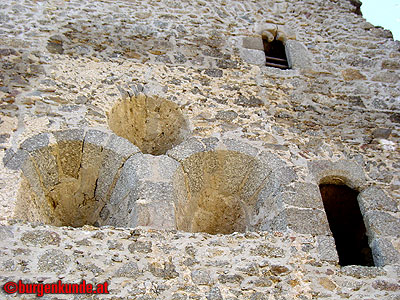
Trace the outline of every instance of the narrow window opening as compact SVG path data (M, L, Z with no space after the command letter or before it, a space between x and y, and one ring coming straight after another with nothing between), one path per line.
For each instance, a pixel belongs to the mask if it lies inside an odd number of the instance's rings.
M374 266L371 249L368 244L368 239L366 234L366 230L357 200L358 192L345 185L325 184L319 186L330 228L334 237L339 258L339 264L342 266L351 265Z
M263 43L266 60L266 66L279 68L282 69L289 69L289 67L284 44L280 41L276 40L276 39L270 42L269 43L267 39L263 39Z

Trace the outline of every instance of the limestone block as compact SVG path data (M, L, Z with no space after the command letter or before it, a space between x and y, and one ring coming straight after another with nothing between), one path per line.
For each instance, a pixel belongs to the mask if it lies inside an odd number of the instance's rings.
M82 147L84 136L84 129L71 129L73 130L68 130L53 132L53 134L57 142L58 154L58 158L63 175L75 178L78 178L79 168L80 170L82 151Z
M399 264L400 260L400 255L399 251L394 248L393 245L389 239L381 238L374 238L371 244L370 244L375 265L378 266L383 266L391 264Z
M386 211L397 212L398 208L397 204L395 200L387 196L383 190L374 186L372 186L364 190L359 194L358 199L360 209L363 215L370 210L381 210Z
M337 263L339 262L339 258L336 249L335 241L333 237L331 236L317 236L318 251L320 259L326 261Z
M324 212L320 210L307 209L287 208L286 211L287 216L287 220L289 228L299 233L305 234L322 235L326 235L330 234L330 231L328 223L327 218Z
M59 183L59 175L57 161L55 156L55 152L54 148L45 147L31 153L31 157L33 158L34 163L37 168L40 175L41 181L45 190L49 190Z
M106 144L110 135L102 131L96 130L87 130L84 140L83 150L82 157L82 163L81 161L82 168L89 168L89 167L97 169L101 166L103 155L103 148Z
M264 66L266 62L265 55L264 51L252 49L241 49L240 51L240 55L243 60L248 63L257 65Z
M183 142L177 146L167 152L167 155L181 162L190 156L196 153L205 151L205 146L198 139L193 137L193 138L188 139Z

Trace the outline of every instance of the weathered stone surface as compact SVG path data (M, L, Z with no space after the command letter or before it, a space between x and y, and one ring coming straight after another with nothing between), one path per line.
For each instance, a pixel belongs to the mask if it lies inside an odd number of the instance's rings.
M257 50L264 51L264 48L261 36L259 37L244 37L242 41L242 43L243 47L249 49L253 49Z
M254 65L264 66L266 62L265 55L264 51L252 49L250 49L242 48L240 54L241 58L246 62L250 64L256 64Z
M50 249L52 250L47 250L44 254L39 257L38 264L38 270L41 272L53 272L57 274L60 274L66 272L68 265L69 264L71 260L69 256L63 253L63 251L56 249Z
M210 285L212 282L210 274L210 272L206 270L195 270L191 272L191 278L193 282L194 283L198 285Z
M345 266L341 268L340 272L344 274L344 275L351 276L357 278L373 278L387 274L383 268L371 267L359 266L353 265L349 265L351 266Z
M306 209L288 208L286 210L288 226L291 229L299 233L308 233L318 235L322 235L330 233L329 227L325 213L323 211L319 210Z
M395 200L387 196L384 191L376 187L373 186L366 189L361 192L358 198L359 203L362 214L365 215L368 211L373 210L381 210L385 211L398 212L398 206Z
M361 73L356 69L350 69L350 68L342 71L342 75L344 79L344 80L348 81L355 80L362 80L366 79L366 76Z
M128 246L128 250L132 253L138 252L143 253L148 253L152 252L152 243L151 241L147 241L143 242L141 241L137 241L133 243L132 243Z
M22 235L21 240L24 244L30 245L39 246L43 247L47 245L59 245L61 239L59 235L55 232L53 232L45 230L34 230L36 231L27 232Z
M319 161L314 161L308 162L308 167L316 182L320 184L324 183L327 184L345 184L351 187L356 189L362 186L365 182L365 175L363 170L358 164L353 161L340 160L335 162L330 161L326 160L321 160Z
M374 260L375 265L378 266L384 266L390 264L397 264L400 260L400 255L399 251L394 248L392 243L388 239L384 238L374 238L371 244L371 248Z
M0 154L0 224L11 224L0 244L1 282L15 281L51 283L60 279L65 283L84 278L89 283L109 282L110 294L104 298L127 299L229 299L369 299L398 300L399 256L399 238L391 229L399 215L398 147L399 143L399 42L393 40L389 31L374 26L359 15L360 1L174 1L90 1L59 1L3 0L0 5L0 34L2 38L0 53ZM315 205L316 187L324 178L333 183L345 183L361 192L359 200L365 214L378 211L370 226L390 235L367 232L376 263L385 267L376 277L343 274L336 263L329 234L314 235L304 229L304 235L288 228L286 209L323 211ZM180 116L149 101L126 107L114 117L122 132L129 129L139 136L136 146L147 144L149 153L157 155L126 174L126 183L110 202L129 155L108 148L109 116L115 104L145 94L143 98L157 96L173 103L182 113L188 130L201 144L195 150L175 151L181 162L200 152L228 150L222 140L240 141L260 150L271 149L271 159L245 159L230 154L199 159L185 169L156 152L176 135L181 136L181 127L173 125ZM266 66L261 38L282 40L294 69L282 70ZM76 128L87 130L83 143L60 143L52 133L47 141L21 145L27 138L43 133ZM166 230L162 222L167 207L172 212L167 219L174 221L180 215L198 231L213 223L214 232L227 227L231 231L211 234ZM38 230L54 232L60 236L59 244L23 243L24 234ZM46 255L48 250L59 250L72 259L61 272L38 267L49 259L52 264L58 254ZM178 276L154 276L148 264L158 263L162 271L169 256ZM207 284L196 284L191 273L197 270L207 270L212 280ZM330 171L310 172L307 163L331 160ZM174 165L176 170L172 177L181 183L171 186L182 206L167 202ZM240 283L220 283L219 275L236 275L244 277ZM276 264L291 270L274 276L269 269ZM298 215L302 222L320 227L313 217ZM138 224L157 224L158 228L122 228ZM196 182L190 182L184 170L199 181L199 195L195 195ZM70 295L57 294L43 298L71 299ZM314 185L311 191L297 185L305 182ZM53 196L58 193L65 200L62 205ZM137 264L138 276L135 267L119 269L133 262ZM86 126L107 133L89 133ZM243 37L258 38L243 45ZM249 63L242 58L246 46ZM101 181L102 176L109 178L108 185ZM373 191L371 187L379 187L384 193ZM203 206L210 215L196 209ZM123 278L114 276L118 269ZM176 141L168 151L182 142ZM293 198L284 198L288 191Z
M17 170L21 168L26 162L26 161L30 159L27 151L19 149L16 152L12 149L8 149L5 154L3 158L3 163L6 167L11 169L13 170Z
M215 286L211 288L210 289L206 297L207 297L207 300L223 300L223 298L220 289L216 286Z
M114 274L115 277L119 277L136 278L140 275L140 270L139 272L138 266L136 262L127 262L129 263L125 264L119 268L118 268Z
M177 161L181 161L194 154L198 152L206 151L204 146L198 139L194 138L190 138L185 141L167 152L167 155L177 160Z
M331 236L318 236L317 238L319 257L320 255L321 260L338 263L339 259L336 249L335 241L333 237Z
M285 45L289 67L293 69L303 69L312 68L313 65L312 62L311 56L306 47L301 43L297 41L293 40L287 40L285 44Z
M285 203L294 206L305 208L314 208L323 209L323 204L318 186L314 184L308 183L295 183L293 187L293 191L287 192L283 198Z
M380 211L367 211L365 215L364 214L364 219L366 223L366 227L369 232L374 235L383 236L393 236L400 237L400 219L393 216L388 213Z
M21 149L28 150L26 151L31 152L48 146L49 144L49 134L47 133L42 133L27 139L20 145Z
M179 274L175 269L175 265L170 262L166 262L162 264L162 265L158 263L152 263L149 265L149 269L152 274L157 277L160 277L166 279L172 279L178 276L179 276Z

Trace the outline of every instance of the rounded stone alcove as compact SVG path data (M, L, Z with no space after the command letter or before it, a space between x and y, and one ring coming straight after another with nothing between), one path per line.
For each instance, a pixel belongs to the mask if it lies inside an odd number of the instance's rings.
M282 208L276 199L279 192L279 183L275 175L280 173L275 160L270 156L266 157L256 149L248 145L226 140L209 150L207 145L196 139L191 139L167 153L181 162L181 167L174 177L176 229L191 232L204 232L212 234L227 234L252 230L268 230L273 228L273 220L279 213ZM272 171L273 167L277 167L274 175Z
M119 175L119 170L128 158L140 150L122 137L96 130L90 130L76 129L40 134L26 140L22 143L20 147L8 161L5 165L12 168L20 168L22 172L21 184L15 210L15 218L33 222L39 222L57 226L68 226L79 227L85 225L113 225L108 223L107 216L102 215L102 209L108 201Z
M189 126L177 104L171 101L160 98L156 96L148 96L140 94L130 98L122 100L115 104L108 114L108 123L111 130L118 135L128 140L137 146L143 153L155 155L165 154L166 151L181 143L190 133Z

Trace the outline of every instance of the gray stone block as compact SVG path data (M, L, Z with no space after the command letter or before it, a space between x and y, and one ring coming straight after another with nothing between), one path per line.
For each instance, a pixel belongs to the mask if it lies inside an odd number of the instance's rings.
M96 199L106 202L111 193L111 189L117 181L119 174L119 172L125 162L128 158L136 153L141 152L138 148L125 139L112 134L109 140L103 151L104 155L102 166L101 165L97 183L97 187L95 193Z
M137 188L140 178L147 178L151 177L152 173L150 160L142 153L137 153L128 159L123 166L119 177L113 190L110 200L110 204L114 205L118 203L123 199L129 194L131 190Z
M390 240L383 238L374 238L371 244L370 244L375 265L378 266L383 266L391 264L400 264L400 254L398 250L396 250Z
M141 182L137 190L137 194L133 195L130 195L130 200L131 204L134 208L129 218L130 219L129 226L148 226L154 228L161 228L169 230L176 229L175 220L175 212L173 202L173 186L169 183L158 183L146 181L147 182ZM135 200L132 196L137 197Z
M259 150L256 148L244 142L238 140L232 139L224 139L223 142L227 149L227 150L236 151L254 157L258 154Z
M287 223L283 205L282 200L282 190L280 185L274 182L268 181L258 195L257 202L254 209L257 214L251 217L250 224L255 230L272 231L283 231L287 230Z
M11 170L16 170L20 169L27 159L29 159L29 155L27 151L26 150L18 149L16 152L12 149L7 149L7 150L4 157L3 158L3 164L8 168L13 169Z
M196 153L203 152L205 151L205 147L198 139L193 137L186 140L177 146L167 152L166 154L174 159L181 162L192 155Z
M108 142L105 146L104 149L109 153L114 153L114 155L118 155L125 158L126 159L132 155L136 153L140 152L139 148L134 145L127 140L114 134L111 134Z
M208 137L210 138L205 138L201 140L203 144L204 144L206 148L205 151L210 151L215 150L218 146L220 142L220 140L218 138L214 137Z
M39 176L38 171L32 160L28 157L21 166L21 169L29 184L32 192L33 192L37 195L39 199L43 199L44 197L44 193L41 181Z
M286 165L284 161L274 154L266 151L263 151L259 153L257 157L260 161L265 167L266 168L271 171L274 171L281 168L286 167Z
M47 133L41 133L25 140L20 146L20 148L29 151L27 152L32 152L37 150L48 146L49 144L49 134Z
M320 259L326 261L337 263L339 263L339 258L337 252L334 238L331 236L317 236L318 251Z
M370 210L381 210L386 211L397 212L398 208L397 204L395 200L387 196L383 190L379 188L373 186L364 190L359 194L358 199L360 207L362 214L364 214Z
M329 184L345 184L352 188L356 189L360 189L366 182L365 174L361 166L356 163L357 162L346 160L341 160L334 162L327 160L321 160L317 161L312 161L308 162L308 167L315 180L316 183L320 184L324 183Z
M260 36L256 37L243 37L242 42L242 44L243 48L250 49L259 50L264 51L264 47L262 37Z
M82 129L69 129L67 130L56 131L52 132L52 133L55 138L57 142L62 141L83 141L85 133L86 132Z
M281 185L287 185L294 181L298 179L298 177L296 173L292 167L286 166L285 167L277 169L272 171L272 176L278 179Z
M287 208L286 211L287 216L287 220L289 228L299 233L305 234L320 235L326 235L330 234L330 231L326 215L323 211L314 209L307 209Z
M260 65L261 66L265 66L266 60L264 51L260 50L250 49L242 48L240 51L240 55L243 60L244 61L250 64Z
M266 182L270 180L271 171L265 168L259 161L255 160L249 160L249 170L247 174L247 178L240 192L240 197L247 203L251 205L258 201L260 191L262 190L263 186L265 186Z
M303 69L312 68L313 64L312 63L312 59L311 55L305 46L301 43L297 41L293 40L287 40L285 44L286 53L288 61L290 68L295 69Z
M171 181L178 168L182 165L174 159L166 155L155 156L158 162L157 166L154 170L155 174L155 176L159 178L160 181Z
M104 147L107 143L110 135L107 133L103 131L93 129L89 129L86 133L84 139L84 143L87 143Z
M368 232L374 236L380 236L378 237L387 236L391 236L400 237L400 219L393 216L388 213L380 211L368 211L364 216L365 224Z
M354 265L348 265L350 266L345 266L340 269L340 274L353 277L358 279L367 278L374 278L380 276L386 276L387 272L382 268L378 266L379 267L373 267Z
M304 208L317 208L322 209L324 208L319 188L317 185L310 183L295 182L293 186L293 190L287 190L283 198L285 203L290 205L299 207Z

